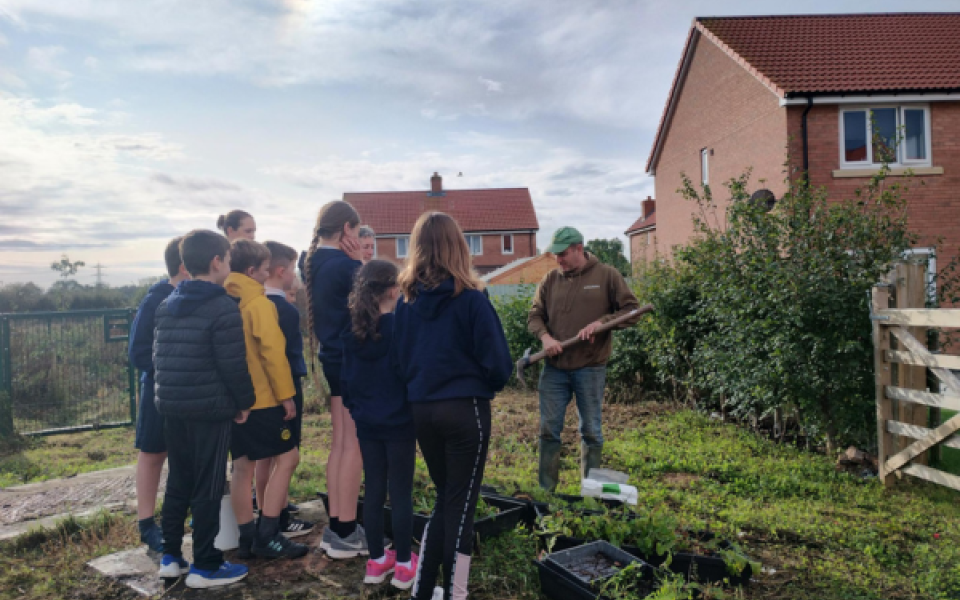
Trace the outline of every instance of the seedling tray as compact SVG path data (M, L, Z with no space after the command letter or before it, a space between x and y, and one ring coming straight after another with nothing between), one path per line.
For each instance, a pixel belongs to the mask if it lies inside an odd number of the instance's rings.
M552 514L548 503L540 502L532 502L536 517ZM584 500L584 496L561 494L557 494L557 498L571 505L578 504ZM617 508L623 506L623 502L617 500L598 498L593 498L610 509ZM603 511L575 508L569 509L585 515L598 515L603 514Z
M598 541L548 555L544 560L537 563L542 593L553 600L592 600L598 597L598 593L605 580L613 576L621 569L632 563L644 562L603 541ZM646 576L653 580L652 570L649 566L645 565Z
M523 519L526 508L522 501L498 497L490 498L484 497L484 502L491 506L496 507L500 511L495 515L489 516L474 522L475 535L481 541L514 529ZM413 518L413 537L417 540L422 540L424 531L429 520L429 515L414 513ZM391 507L387 505L384 509L384 533L389 537L393 538ZM361 497L357 503L357 521L362 524L364 501ZM326 510L329 511L329 503L328 494L324 492L318 492Z
M732 586L740 586L749 583L753 573L749 562L739 575L734 575L728 570L725 560L720 556L714 556L679 552L672 555L671 563L668 567L670 571L684 575L687 580L694 580L704 583L722 582L726 578ZM622 550L634 556L655 567L661 566L667 560L667 555L656 555L645 552L639 548L626 544L621 546ZM588 540L565 536L557 536L552 547L553 553L584 546ZM697 532L696 536L698 540L709 541L714 537L712 533L706 532ZM717 544L720 549L729 549L733 546L728 542L722 541ZM547 541L542 537L545 546Z

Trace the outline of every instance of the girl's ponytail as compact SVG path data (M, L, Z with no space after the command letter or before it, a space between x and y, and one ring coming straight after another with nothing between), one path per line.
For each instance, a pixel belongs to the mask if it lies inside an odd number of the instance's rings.
M353 335L360 341L381 339L377 327L380 315L380 303L386 293L397 285L398 268L393 263L383 260L372 260L358 270L352 291L349 298L349 306L351 317Z

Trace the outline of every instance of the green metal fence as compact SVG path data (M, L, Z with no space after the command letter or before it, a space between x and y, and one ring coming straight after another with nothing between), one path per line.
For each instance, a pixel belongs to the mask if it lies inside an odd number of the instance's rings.
M22 434L47 434L130 425L136 417L136 376L127 356L127 342L135 311L130 309L11 314L0 314L0 435L11 432Z

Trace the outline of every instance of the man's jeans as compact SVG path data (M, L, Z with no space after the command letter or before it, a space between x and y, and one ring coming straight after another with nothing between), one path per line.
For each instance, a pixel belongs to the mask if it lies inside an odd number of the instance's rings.
M540 445L539 483L542 488L552 491L556 488L559 480L560 458L562 444L561 438L566 410L571 399L575 394L579 420L579 429L581 437L581 477L586 477L591 468L600 467L603 443L602 430L602 407L605 384L606 366L589 367L573 370L557 369L545 361L539 384L539 397L541 418Z

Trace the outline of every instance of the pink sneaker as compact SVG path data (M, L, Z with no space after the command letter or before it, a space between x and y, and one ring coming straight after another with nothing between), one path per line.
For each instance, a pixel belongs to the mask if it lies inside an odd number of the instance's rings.
M364 580L364 584L379 584L384 582L390 574L394 572L396 564L396 553L392 550L385 550L386 561L381 565L372 559L368 560L366 566L366 572Z
M391 584L395 587L402 590L407 590L411 588L415 580L418 563L418 557L416 553L411 553L411 565L409 568L397 563Z

